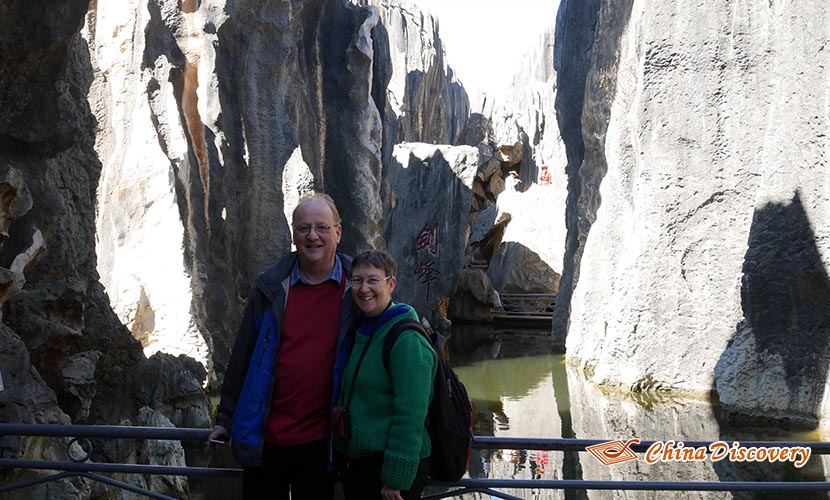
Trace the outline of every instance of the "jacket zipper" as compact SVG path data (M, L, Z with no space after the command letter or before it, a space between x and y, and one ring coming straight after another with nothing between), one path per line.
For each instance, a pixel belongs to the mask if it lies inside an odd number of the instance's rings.
M268 338L271 334L271 327L269 326L263 339L263 346L258 364L259 365L256 366L261 367L266 351Z

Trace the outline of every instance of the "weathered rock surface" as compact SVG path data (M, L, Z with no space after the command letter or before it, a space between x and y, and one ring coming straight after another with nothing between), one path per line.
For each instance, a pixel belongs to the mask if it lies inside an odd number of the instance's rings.
M579 276L579 265L588 229L593 219L589 217L597 209L593 205L587 209L579 209L585 201L580 198L583 183L579 174L585 152L582 128L582 118L585 95L586 78L590 67L600 0L588 0L579 2L567 1L560 3L556 21L554 49L554 67L557 72L557 91L555 103L557 121L566 152L567 196L565 223L567 229L566 246L563 258L563 269L552 327L554 342L564 343L570 319L571 298L574 286ZM596 204L597 196L584 198Z
M827 367L830 360L830 318L822 305L830 299L830 179L827 175L829 114L817 110L827 97L830 6L802 1L791 10L772 4L746 4L736 9L727 2L703 5L680 12L668 6L601 2L582 119L585 154L578 175L569 161L568 247L561 286L574 296L568 304L560 293L554 334L567 332L568 358L590 373L594 382L636 390L666 389L706 394L715 389L728 411L751 416L794 419L813 427L828 418ZM581 17L565 4L559 15L563 25L579 25L586 35L593 30L589 15ZM578 158L578 148L569 142L569 158ZM565 52L578 50L565 42Z
M138 406L157 404L151 399L142 401L135 387L144 382L135 378L136 370L146 362L140 347L114 313L96 272L95 199L102 166L94 148L96 123L86 97L94 80L87 42L80 36L88 2L74 0L53 5L48 2L4 2L0 11L0 106L4 111L0 124L0 230L3 234L0 256L0 281L2 288L3 323L0 327L0 370L4 386L0 394L0 421L50 424L65 423L114 424L133 417ZM2 452L5 457L53 460L64 459L65 438L3 438ZM88 498L92 493L88 480L65 479L22 494L56 498ZM26 472L6 471L3 481L28 477ZM168 395L168 402L175 402L179 394L177 388ZM155 371L154 378L164 378L168 373ZM127 445L125 454L134 453L134 445Z
M435 318L433 313L444 298L455 292L464 257L468 234L468 213L472 193L471 188L479 163L477 149L469 146L438 146L420 143L406 143L395 146L394 161L390 168L390 180L393 196L384 234L388 250L396 258L399 267L396 300L410 304L423 315Z
M504 95L496 95L477 103L465 132L470 140L475 139L495 146L494 158L502 162L503 174L514 169L522 182L520 190L527 189L538 180L541 166L549 165L552 176L552 185L566 193L566 148L556 122L555 102L557 94L557 74L553 66L554 32L552 28L542 34L533 48L521 56L521 62L510 86Z
M457 319L474 322L489 322L491 318L491 309L501 307L501 301L487 274L485 269L466 269L461 269L456 293L450 300L447 314L450 319Z
M54 391L49 388L32 365L24 343L18 336L5 325L0 324L0 369L3 373L4 390L0 392L0 414L3 422L64 424L70 421L68 416L57 407L57 399ZM13 436L0 437L0 455L7 457L19 456L19 450L28 448L22 445L20 441L32 439Z
M390 133L394 143L407 142L420 142L436 144L459 144L459 140L470 112L469 100L462 86L455 78L452 68L448 65L437 21L431 14L406 1L374 0L357 0L354 4L375 6L379 12L381 22L375 29L376 44L386 39L389 44L378 55L377 65L384 65L382 72L390 75L385 94L387 111L384 115L384 129Z
M61 403L61 407L70 413L71 420L77 422L84 421L88 418L91 405L96 393L96 385L95 374L97 365L102 353L98 351L85 351L69 357L59 372L61 393L64 400Z
M0 266L11 271L20 290L8 296L3 321L25 345L34 368L57 395L57 401L77 401L78 384L61 384L61 371L72 364L77 354L96 351L102 353L95 366L95 395L89 407L88 422L111 421L106 417L130 412L130 370L141 358L138 346L111 311L96 271L94 203L100 165L93 149L94 120L87 105L86 94L92 79L86 44L78 35L88 5L83 1L70 1L55 9L40 3L4 3L0 33L0 75L3 81L0 106L7 111L0 125L0 165L4 165L4 190L9 197L13 186L20 199L8 205L9 198L2 204L4 225L9 234L0 252ZM6 392L26 381L11 382L5 377ZM89 391L81 399L93 396Z
M180 467L186 467L185 452L180 442L171 440L144 440L141 450L142 463L149 465L156 465ZM167 476L155 475L144 478L134 474L133 478L137 479L142 478L146 488L153 492L178 498L188 498L189 486L186 478L179 476ZM175 427L173 423L160 412L148 407L142 407L138 413L136 425L141 426L161 428L166 427Z
M351 215L344 218L344 250L377 243L381 218L379 189L365 183L380 178L381 121L371 96L373 49L370 33L379 20L377 11L334 1L270 3L252 2L183 2L160 0L145 4L97 4L90 36L96 67L96 113L101 126L97 150L104 163L99 216L101 271L122 320L142 339L147 354L159 351L189 355L211 370L211 349L221 369L226 362L244 301L256 276L290 248L289 217L298 196L311 190L326 191Z

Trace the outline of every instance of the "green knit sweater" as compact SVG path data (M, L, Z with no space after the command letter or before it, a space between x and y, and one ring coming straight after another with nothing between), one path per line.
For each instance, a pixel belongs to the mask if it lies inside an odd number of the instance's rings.
M368 349L358 372L353 394L348 405L351 416L352 437L348 440L334 438L335 448L348 457L360 458L379 453L383 454L381 481L392 489L409 490L416 475L420 459L428 457L431 451L431 445L425 422L428 407L433 395L433 382L437 367L436 354L429 342L416 330L408 330L401 333L390 353L390 366L391 378L387 375L382 358L384 339L393 324L406 318L418 320L417 313L407 304L396 304L383 314L384 321L371 336L358 334L343 376L339 403L344 406L350 391L357 362L363 350Z

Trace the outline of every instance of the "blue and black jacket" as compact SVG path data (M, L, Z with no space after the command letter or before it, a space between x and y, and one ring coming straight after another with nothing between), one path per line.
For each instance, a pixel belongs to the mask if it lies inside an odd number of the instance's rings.
M224 378L216 422L231 433L234 456L242 467L260 465L269 413L271 406L280 341L280 335L292 272L297 261L297 253L292 253L260 275L246 307ZM346 276L346 283L340 313L334 373L332 404L337 401L341 378L348 356L347 335L354 321L353 302L350 288L351 272L351 257L337 252L342 268Z

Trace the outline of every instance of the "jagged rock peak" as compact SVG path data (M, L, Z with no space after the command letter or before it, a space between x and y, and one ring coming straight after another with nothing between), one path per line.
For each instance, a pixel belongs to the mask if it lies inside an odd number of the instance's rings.
M357 0L355 4L376 6L380 13L382 25L375 30L376 42L388 39L389 52L387 56L390 66L384 70L391 73L386 92L388 110L397 117L396 123L388 125L394 135L394 142L423 142L437 144L458 144L470 110L469 97L447 61L452 59L446 54L439 32L439 20L426 11L411 3L385 0Z

